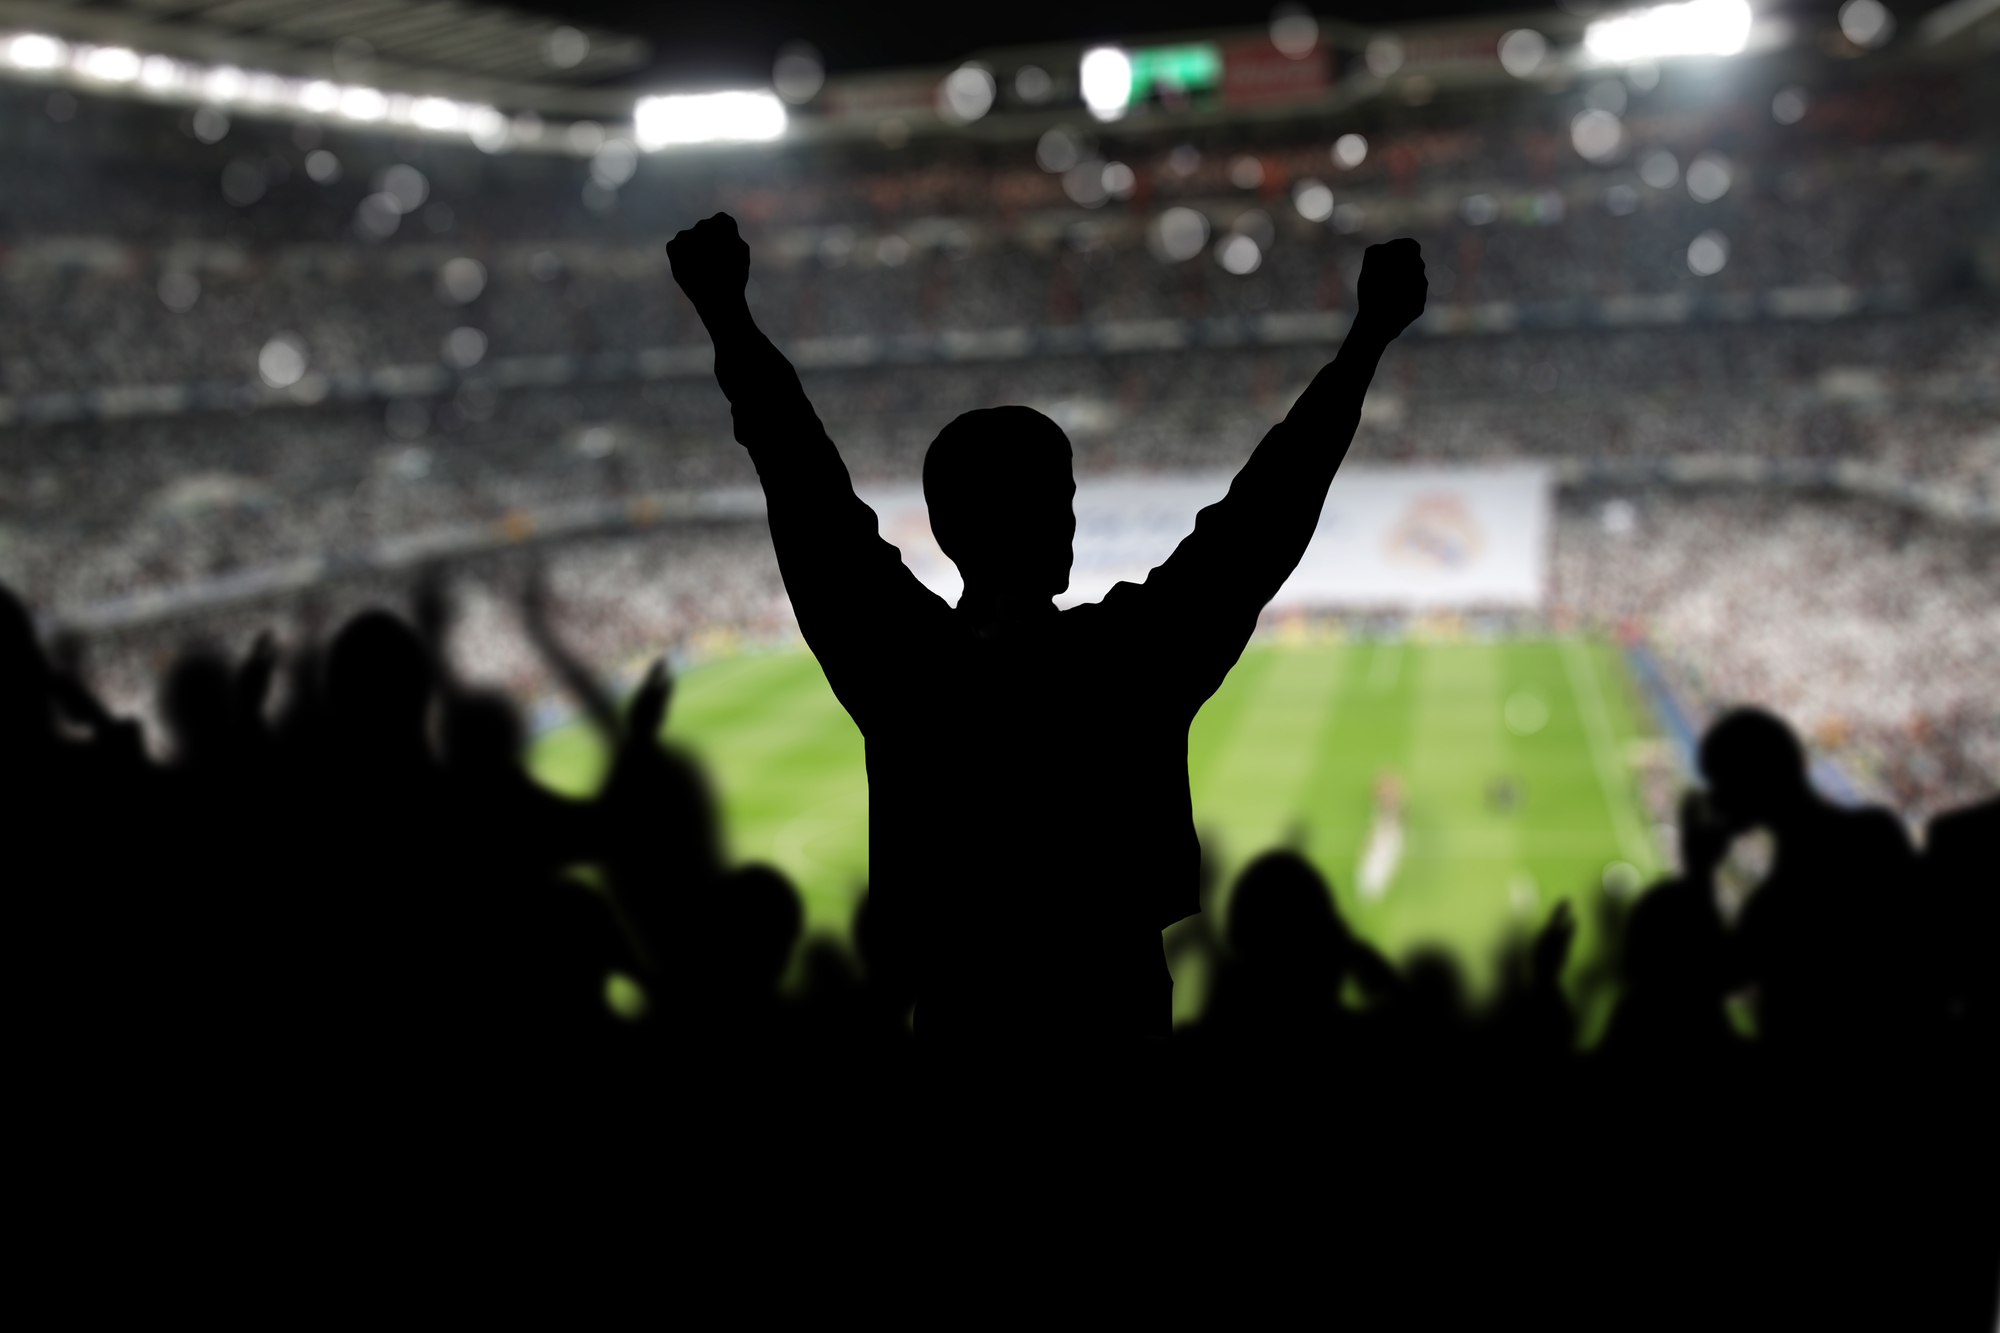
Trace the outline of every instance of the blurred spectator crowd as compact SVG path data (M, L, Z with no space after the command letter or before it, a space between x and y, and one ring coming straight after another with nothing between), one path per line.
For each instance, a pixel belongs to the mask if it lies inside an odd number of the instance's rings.
M1779 123L1768 87L1716 88L1687 72L1368 112L1359 145L1303 124L1209 128L1160 139L1071 124L1036 143L951 140L641 160L624 181L589 154L482 155L468 147L240 121L209 143L185 113L89 99L60 123L12 89L0 147L12 170L61 186L0 197L0 407L0 574L52 615L314 556L350 576L281 614L302 624L383 585L361 569L382 544L578 502L753 485L705 363L703 333L667 277L661 240L716 208L737 214L757 251L752 304L773 335L796 348L1023 331L1121 328L1130 350L1053 355L988 350L914 364L805 359L807 387L858 480L910 480L940 425L968 408L1026 401L1065 426L1083 471L1233 467L1327 356L1366 243L1402 233L1424 242L1437 336L1405 339L1372 394L1353 457L1361 461L1551 459L1580 466L1715 457L1864 465L1988 506L2000 497L2000 240L1993 236L1992 91L1971 69L1829 77ZM1916 819L1991 780L1996 703L1976 663L1996 642L1989 537L1872 506L1673 492L1635 488L1639 534L1607 529L1580 493L1557 528L1555 604L1608 625L1637 620L1684 670L1676 684L1702 709L1749 697L1773 701ZM787 616L766 549L744 531L712 529L561 549L550 576L595 661L620 663L708 626L772 632ZM550 688L516 631L486 635L486 675L525 700ZM236 396L202 410L103 409L104 390L209 383ZM121 704L158 665L151 633L103 645ZM1572 142L1572 117L1593 108L1619 117L1620 151L1588 162ZM399 384L330 394L327 379L415 368ZM1842 546L1876 552L1829 581L1802 575ZM1812 675L1800 661L1827 634L1839 638L1840 674ZM1721 268L1697 273L1688 247L1711 232L1725 241ZM468 570L469 615L489 604ZM298 361L266 364L277 339ZM1797 605L1756 600L1771 584Z

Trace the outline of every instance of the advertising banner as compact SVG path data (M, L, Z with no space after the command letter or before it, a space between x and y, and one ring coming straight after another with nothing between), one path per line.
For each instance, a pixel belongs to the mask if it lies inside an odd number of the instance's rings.
M1552 479L1545 465L1528 463L1474 468L1344 467L1331 488L1318 528L1301 562L1271 605L1281 607L1375 610L1540 606L1545 593ZM1225 495L1232 473L1108 475L1080 481L1075 500L1077 523L1071 584L1058 604L1068 606L1099 599L1118 581L1141 582L1194 528L1197 511ZM957 570L936 545L919 485L861 488L861 498L875 508L883 537L899 548L906 563L925 584L954 604L963 589Z

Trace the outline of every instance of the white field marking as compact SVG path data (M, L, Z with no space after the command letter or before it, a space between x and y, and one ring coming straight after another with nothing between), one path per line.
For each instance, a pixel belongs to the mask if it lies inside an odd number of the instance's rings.
M1533 874L1525 871L1517 871L1509 878L1508 891L1510 908L1518 916L1531 916L1539 905L1540 899L1539 885Z
M1378 811L1372 826L1364 854L1357 872L1357 885L1362 897L1377 901L1386 894L1401 860L1404 842L1401 816Z
M1379 694L1393 692L1400 675L1400 667L1403 655L1403 646L1399 643L1378 643L1374 647L1367 684L1370 693Z
M1649 847L1629 806L1613 740L1605 701L1590 656L1579 639L1564 639L1561 649L1572 690L1578 702L1605 803L1625 858L1636 865L1647 866L1654 864Z

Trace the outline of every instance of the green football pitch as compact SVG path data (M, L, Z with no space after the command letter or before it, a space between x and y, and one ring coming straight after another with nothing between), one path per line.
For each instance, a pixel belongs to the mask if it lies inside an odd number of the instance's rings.
M1295 846L1324 870L1348 924L1394 959L1428 946L1456 956L1475 994L1491 987L1501 948L1534 930L1561 899L1571 899L1581 926L1571 975L1599 951L1597 901L1606 884L1651 879L1660 869L1627 756L1653 729L1616 648L1598 641L1541 639L1492 642L1347 641L1254 643L1198 716L1189 735L1189 772L1195 817L1207 858L1220 873L1210 911L1220 918L1233 877L1256 854L1277 846ZM770 862L791 875L804 901L808 930L844 939L867 878L866 787L862 740L809 652L744 653L707 662L678 677L665 737L702 761L718 794L730 860ZM556 790L583 796L601 781L606 756L593 731L574 724L542 735L530 756L536 776ZM1385 774L1402 788L1400 849L1386 882L1367 895L1358 887ZM1176 1018L1196 1014L1207 990L1207 954L1177 950Z

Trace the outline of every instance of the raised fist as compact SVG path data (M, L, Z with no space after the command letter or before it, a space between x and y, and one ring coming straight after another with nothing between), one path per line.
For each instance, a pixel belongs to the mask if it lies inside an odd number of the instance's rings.
M750 258L748 244L741 239L735 220L727 213L718 213L679 233L665 246L676 282L706 320L710 312L724 309L724 303L741 300L747 283Z
M1393 339L1424 313L1427 295L1427 281L1419 244L1413 239L1403 238L1367 247L1358 284L1359 319L1369 322Z

